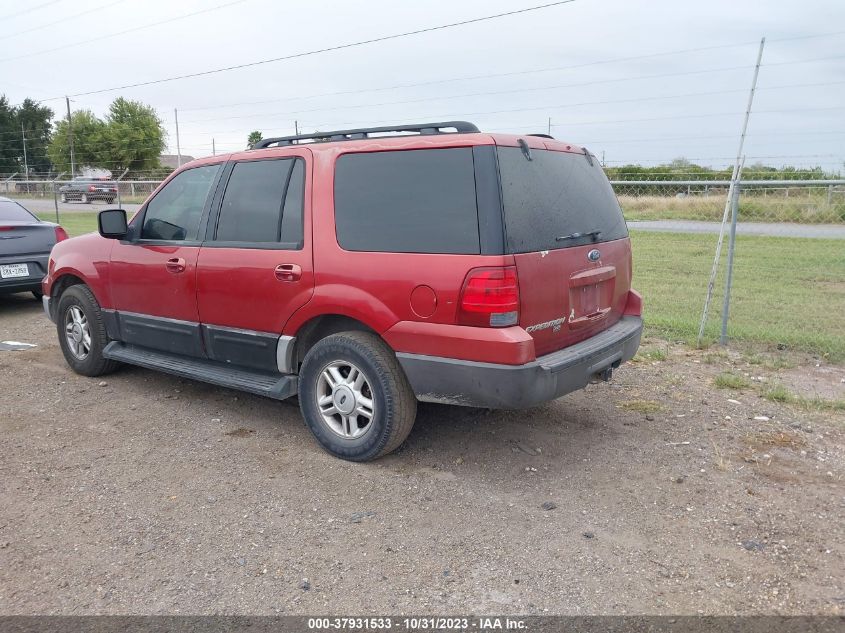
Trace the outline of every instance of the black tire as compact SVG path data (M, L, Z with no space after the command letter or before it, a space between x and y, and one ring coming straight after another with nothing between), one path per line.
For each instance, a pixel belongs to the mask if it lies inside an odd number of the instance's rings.
M43 298L43 293L39 290L34 290L32 291L31 291L35 299L39 301Z
M115 361L107 359L102 356L102 352L109 341L100 307L92 292L87 286L79 284L71 286L60 296L56 316L57 331L61 349L68 364L76 373L91 377L99 376L114 371L120 365ZM90 334L91 344L87 354L84 358L79 358L71 351L66 334L66 320L72 307L78 307L86 318Z
M113 197L111 197L106 199L106 203L110 205L114 203L115 202L115 198Z
M309 350L302 365L299 378L299 391L300 409L306 424L321 446L328 452L342 459L358 462L374 460L397 449L411 432L416 416L417 400L393 351L377 336L371 333L352 331L335 334L322 339ZM351 362L364 374L374 403L374 413L362 436L354 438L343 437L331 429L321 413L317 403L318 384L321 374L329 365L339 361Z

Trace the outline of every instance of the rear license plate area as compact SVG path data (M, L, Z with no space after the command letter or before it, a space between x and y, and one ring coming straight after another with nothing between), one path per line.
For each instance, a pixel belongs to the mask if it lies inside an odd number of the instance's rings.
M14 264L0 265L0 278L4 279L29 277L30 274L27 263L22 263L18 264Z

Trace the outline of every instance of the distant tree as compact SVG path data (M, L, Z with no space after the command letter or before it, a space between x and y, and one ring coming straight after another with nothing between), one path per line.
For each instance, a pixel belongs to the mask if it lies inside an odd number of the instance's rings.
M261 132L257 130L251 132L248 136L248 148L251 148L257 143L263 139L263 136Z
M71 115L74 151L74 161L77 172L84 166L104 167L111 168L104 164L109 159L104 150L104 144L106 132L104 122L99 119L89 110L78 110ZM70 138L68 122L65 117L57 122L47 153L53 165L55 171L71 174Z
M26 139L26 162L31 172L48 172L51 165L46 153L50 137L52 109L38 105L35 101L27 98L19 106L11 106L5 96L0 96L0 158L0 173L25 172L24 149L24 135Z
M44 173L51 171L51 163L47 151L51 137L51 120L54 113L49 107L42 106L27 97L15 110L18 129L23 128L26 139L26 163L31 171ZM23 167L22 147L19 165Z
M137 101L132 101L119 97L112 103L105 118L104 143L103 151L109 164L102 165L116 174L128 169L133 172L149 171L159 167L159 158L166 145L166 134L161 120L153 108Z
M107 169L116 175L128 169L132 172L143 172L158 169L160 155L166 145L166 134L161 121L154 109L142 103L120 97L112 103L105 118L101 120L88 110L80 110L72 113L72 121L75 165L77 172L87 166ZM48 152L56 171L70 172L70 146L67 119L58 121Z
M18 134L15 134L17 124L14 109L9 103L8 99L3 94L0 98L0 173L6 173L10 174L18 171L18 157L22 152L22 145L16 142L16 138L20 140L20 129L17 130Z

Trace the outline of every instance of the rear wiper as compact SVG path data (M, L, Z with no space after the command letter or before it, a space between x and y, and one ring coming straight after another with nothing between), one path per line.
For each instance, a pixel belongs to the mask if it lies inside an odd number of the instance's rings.
M577 239L583 237L590 237L594 240L600 236L602 231L598 230L594 230L587 232L575 232L568 235L560 236L555 238L557 242Z

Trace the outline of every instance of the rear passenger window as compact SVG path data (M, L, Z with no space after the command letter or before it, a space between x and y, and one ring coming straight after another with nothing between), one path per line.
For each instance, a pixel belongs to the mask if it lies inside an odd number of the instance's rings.
M229 179L223 198L215 237L216 241L259 243L291 243L290 247L301 247L304 179L304 160L288 158L283 159L240 162L235 165Z
M480 253L472 148L453 148L346 154L337 159L335 174L335 216L337 239L342 248L353 251L472 254Z

